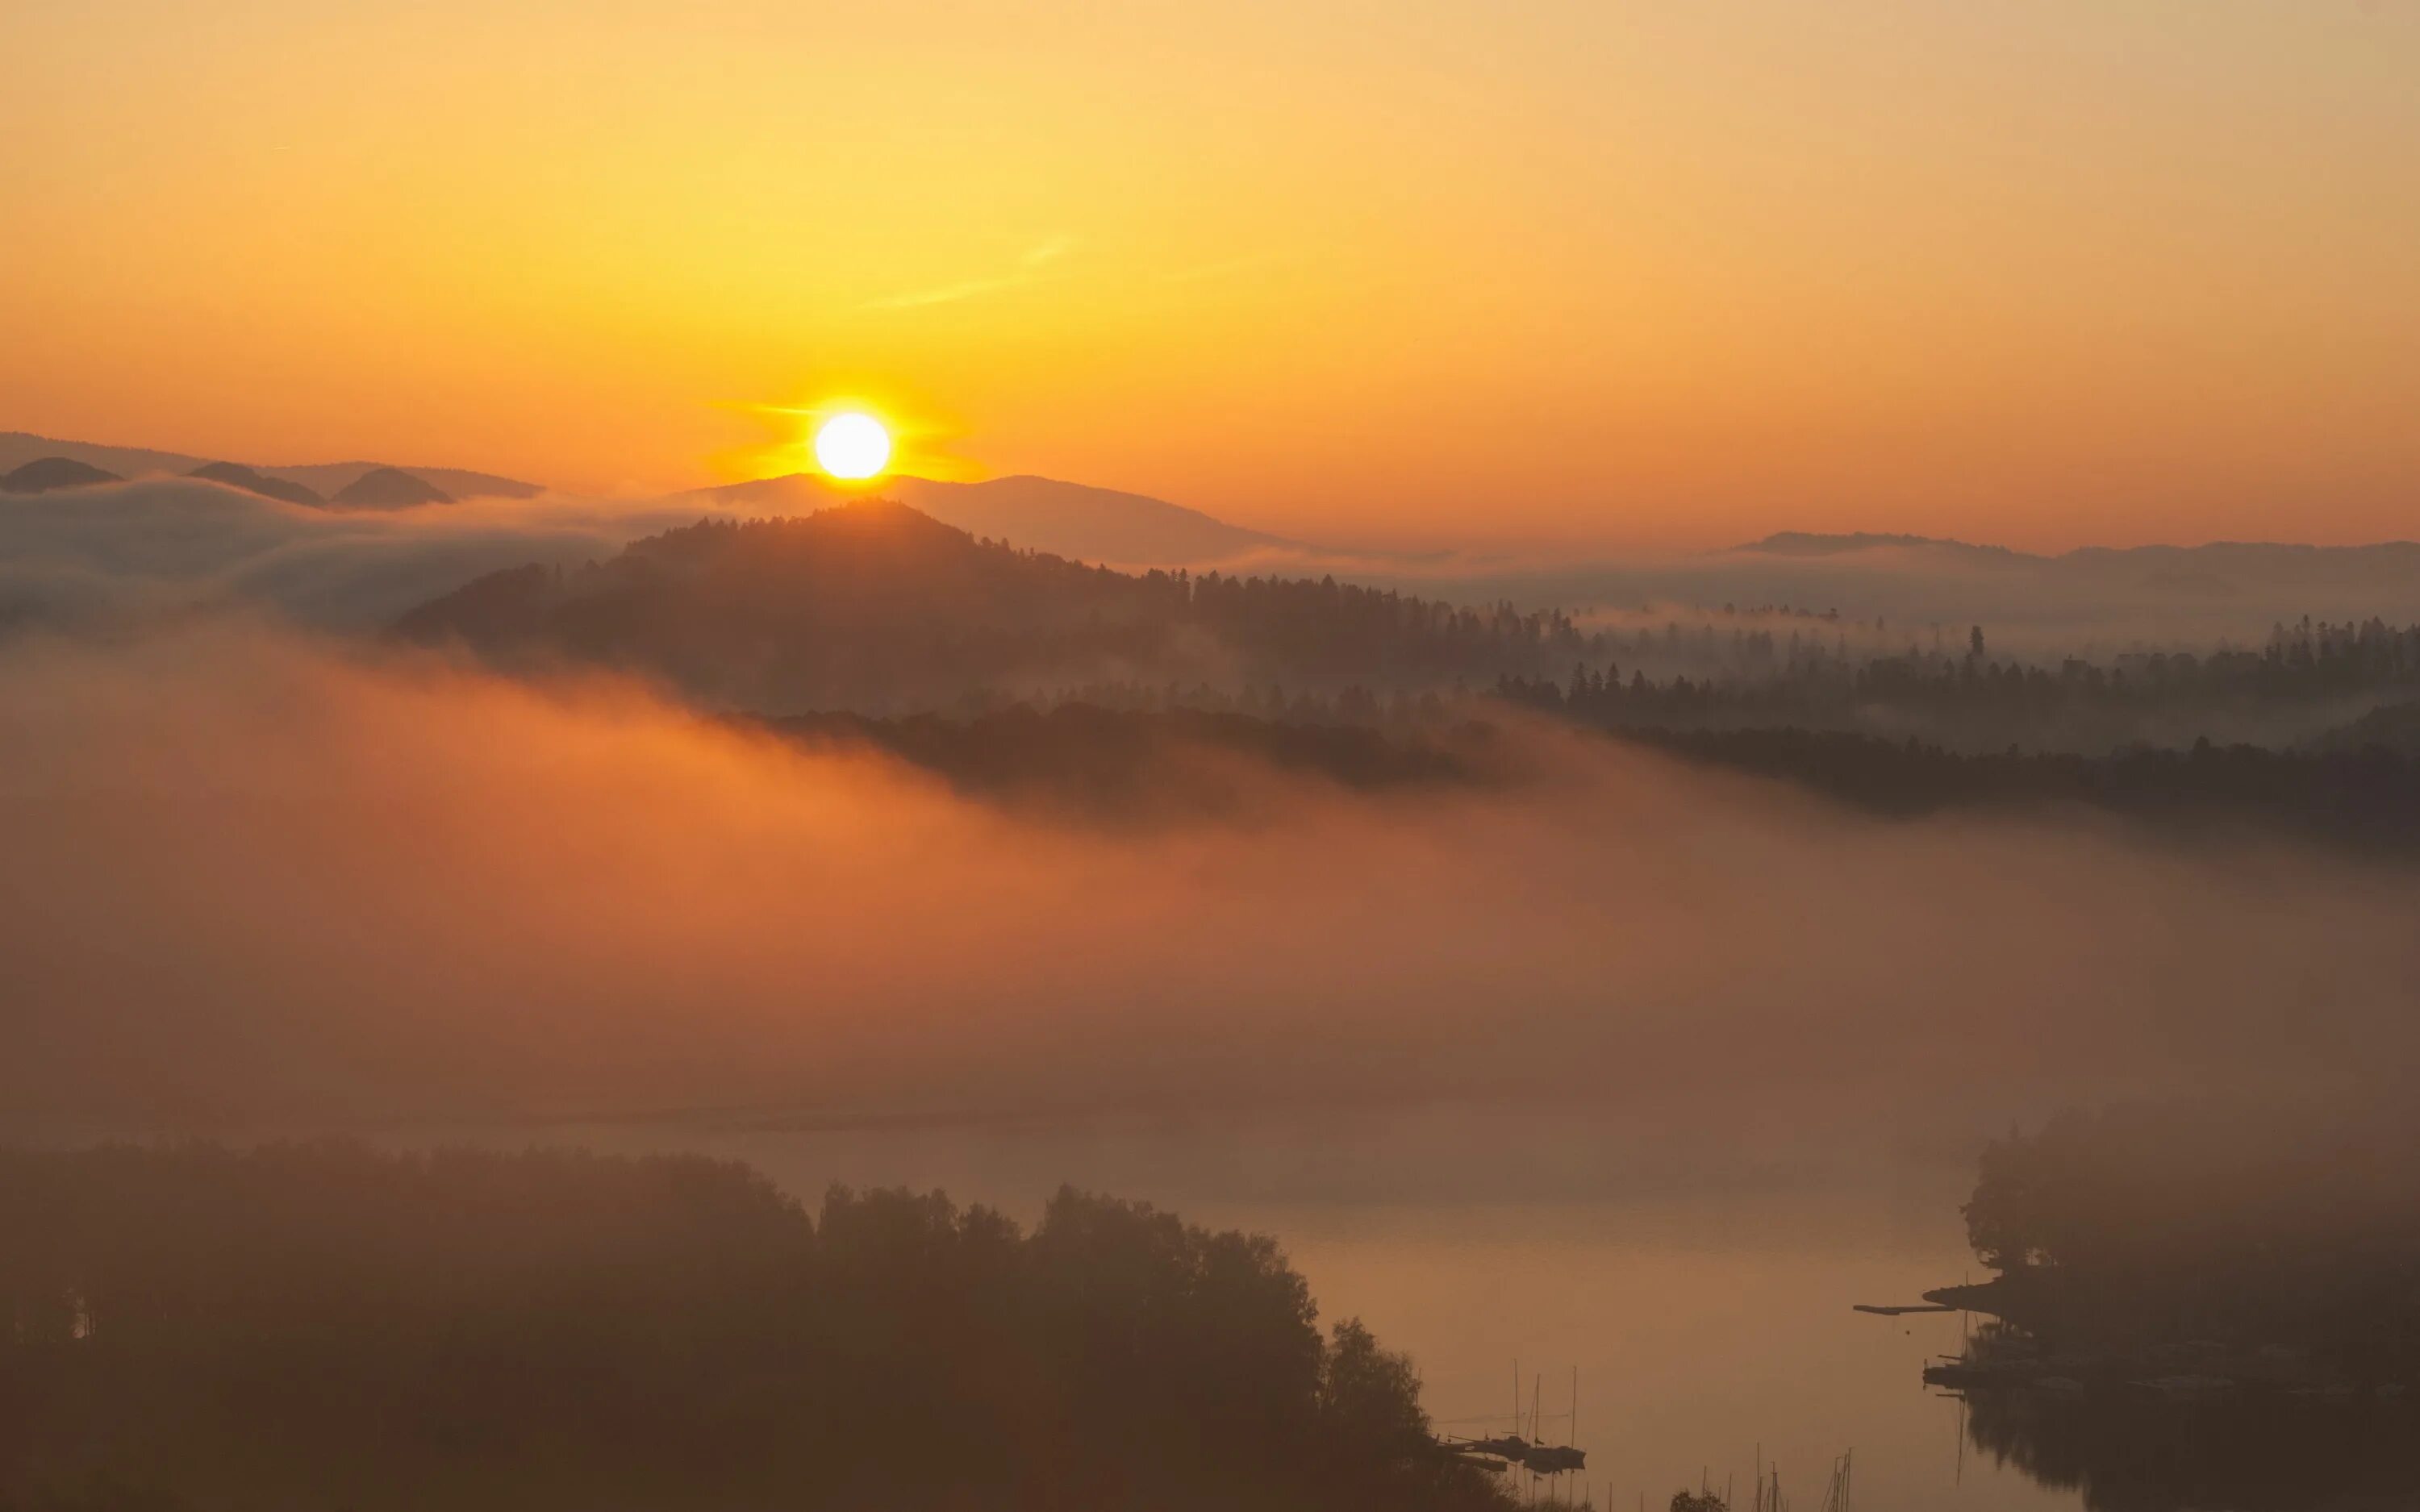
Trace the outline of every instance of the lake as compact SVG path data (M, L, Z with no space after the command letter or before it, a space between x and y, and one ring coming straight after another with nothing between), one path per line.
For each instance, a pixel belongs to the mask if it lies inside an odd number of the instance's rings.
M1853 1304L1903 1304L1975 1270L1957 1208L1972 1177L1964 1149L1869 1143L1802 1150L1768 1134L1754 1142L1626 1128L1620 1119L1489 1109L1303 1117L1283 1114L865 1128L782 1127L779 1119L548 1129L543 1139L623 1150L679 1149L747 1160L810 1202L830 1182L939 1188L1031 1221L1060 1181L1151 1201L1198 1223L1276 1234L1331 1319L1357 1314L1390 1346L1414 1355L1440 1431L1475 1434L1509 1428L1517 1378L1524 1411L1542 1385L1545 1437L1588 1450L1586 1474L1538 1490L1620 1508L1658 1507L1702 1477L1745 1503L1758 1460L1777 1466L1791 1506L1818 1512L1833 1458L1854 1449L1856 1506L2009 1512L2083 1505L2076 1491L2048 1489L1962 1442L1962 1404L1920 1383L1923 1364L1962 1346L1958 1315L1873 1318ZM1577 1368L1576 1434L1569 1425Z

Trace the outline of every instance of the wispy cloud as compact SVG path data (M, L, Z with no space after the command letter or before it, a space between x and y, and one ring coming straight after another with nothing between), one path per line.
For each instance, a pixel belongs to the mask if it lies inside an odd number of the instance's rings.
M861 307L869 310L900 310L957 302L1012 289L1034 282L1048 265L1063 256L1075 247L1075 238L1062 234L1046 239L1028 249L1007 272L880 298Z
M1074 248L1076 239L1063 234L1047 239L1028 250L1021 259L1022 266L1029 270L1036 269L1063 255Z

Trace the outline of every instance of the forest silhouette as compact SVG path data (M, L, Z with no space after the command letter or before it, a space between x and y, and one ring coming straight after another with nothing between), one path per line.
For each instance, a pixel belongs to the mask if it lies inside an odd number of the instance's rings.
M1336 581L1156 572L1134 576L977 538L905 506L875 500L792 519L702 523L632 543L614 558L566 573L535 564L487 575L403 616L396 630L412 640L463 642L504 666L595 665L657 679L711 705L775 714L842 708L876 713L954 705L970 695L1111 676L1155 683L1293 681L1329 690L1358 685L1430 687L1562 667L1588 645L1568 616L1496 607L1487 612Z
M1480 1508L1502 1504L1491 1479L1433 1449L1411 1366L1350 1319L1322 1334L1308 1288L1269 1238L1201 1229L1148 1207L1063 1188L1030 1232L990 1208L958 1208L939 1194L832 1189L813 1215L745 1165L693 1157L611 1158L575 1150L386 1154L347 1142L230 1149L206 1144L0 1151L0 1505L11 1508L904 1506Z
M2420 1367L2420 1166L2412 1160L2408 1116L2333 1106L2185 1102L2071 1111L1988 1145L1965 1215L1974 1250L1994 1278L1942 1295L1998 1319L1981 1326L1958 1366L1974 1445L2046 1485L2076 1489L2093 1512L2159 1512L2220 1505L2255 1512L2406 1505L2420 1489L2408 1451L2420 1416L2410 1392Z
M1536 743L1520 737L1526 716L1489 699L1364 723L1306 695L1284 718L1173 707L1109 707L1080 702L1042 708L1021 703L965 716L812 714L749 723L816 747L870 746L933 772L969 795L1092 818L1170 820L1248 817L1266 787L1251 774L1276 772L1360 793L1512 787L1534 779L1547 764ZM2300 839L2389 860L2420 856L2420 756L2380 746L2336 750L2282 750L2199 742L2186 751L2137 746L2093 757L2061 752L1962 753L1924 742L1791 727L1716 730L1644 726L1609 730L1613 737L1706 767L1789 780L1870 814L1908 820L1947 812L2104 813L2164 837L2202 842L2263 834Z
M1477 733L1513 715L1619 733L1697 761L1796 780L1873 811L1911 814L1955 807L2083 805L2184 829L2238 820L2382 853L2420 848L2420 628L2370 621L2277 625L2261 646L2033 660L1995 657L1982 625L1946 637L1787 605L1734 606L1627 628L1501 604L1477 609L1336 581L1160 572L1130 575L987 541L878 500L777 521L706 522L636 542L613 558L568 573L534 564L488 576L408 613L396 628L408 640L465 646L507 670L603 669L641 677L693 702L822 741L856 737L941 772L971 792L1032 795L1105 810L1226 810L1233 802L1220 783L1168 773L1171 752L1224 751L1362 788L1503 777L1503 749Z
M2420 1374L2420 1174L2407 1118L2377 1111L2245 1108L2190 1103L2124 1105L2060 1114L2033 1133L2014 1132L1986 1147L1965 1218L1976 1255L1997 1277L1988 1292L1991 1309L2052 1348L2129 1349L2194 1343L2310 1352L2354 1383L2407 1382Z
M1166 572L1125 573L978 538L902 505L873 500L794 518L702 522L634 542L613 558L568 571L533 563L487 575L404 614L396 629L410 640L461 644L507 668L598 667L641 675L714 707L768 714L965 712L1021 701L1145 704L1280 718L1367 721L1479 693L1578 723L1617 728L1802 728L1921 737L1962 751L2027 748L2097 753L2125 744L2307 736L2385 706L2420 702L2420 628L2369 621L2278 624L2260 645L2074 653L2032 658L1995 656L1982 625L1913 627L1781 604L1669 611L1660 625L1601 624L1558 609L1523 612L1508 602L1475 607L1336 580Z

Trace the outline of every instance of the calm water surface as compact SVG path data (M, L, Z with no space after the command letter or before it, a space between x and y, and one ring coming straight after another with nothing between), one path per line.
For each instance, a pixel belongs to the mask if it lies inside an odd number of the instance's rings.
M936 1188L1031 1219L1062 1180L1156 1203L1197 1222L1276 1234L1331 1319L1356 1315L1419 1364L1428 1408L1447 1432L1503 1431L1512 1412L1516 1360L1525 1400L1541 1381L1549 1438L1566 1439L1577 1367L1576 1434L1597 1505L1661 1507L1681 1486L1734 1484L1743 1501L1759 1458L1777 1466L1792 1506L1815 1512L1832 1458L1854 1449L1857 1507L2002 1512L2081 1506L2077 1493L2045 1489L1962 1443L1961 1404L1920 1384L1922 1365L1961 1346L1961 1319L1942 1314L1886 1319L1852 1312L1854 1303L1906 1303L1973 1270L1957 1209L1970 1177L1962 1151L1708 1152L1690 1138L1639 1138L1586 1119L1463 1114L1326 1119L1236 1118L1183 1121L841 1131L760 1127L554 1130L547 1137L613 1149L682 1149L745 1159L811 1201L830 1182Z

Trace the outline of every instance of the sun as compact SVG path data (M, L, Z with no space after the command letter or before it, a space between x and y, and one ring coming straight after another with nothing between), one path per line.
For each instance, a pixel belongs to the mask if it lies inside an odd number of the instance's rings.
M892 439L882 424L868 414L845 411L825 421L815 432L812 447L818 464L834 478L852 481L873 478L883 471L892 454Z

